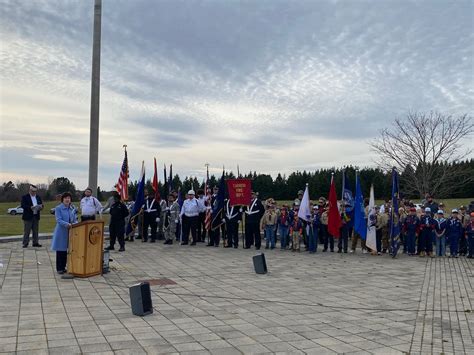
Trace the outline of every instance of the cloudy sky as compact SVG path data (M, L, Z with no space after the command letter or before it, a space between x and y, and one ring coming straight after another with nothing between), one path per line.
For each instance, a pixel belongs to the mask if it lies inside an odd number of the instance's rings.
M367 143L394 119L411 111L437 110L451 114L474 113L473 61L474 55L473 2L460 0L303 1L257 0L247 1L103 0L99 177L99 186L109 190L117 180L123 154L121 145L128 144L131 179L137 179L141 162L145 160L147 172L151 173L153 156L157 157L160 171L163 163L172 163L176 173L204 178L205 162L211 163L211 172L218 172L222 166L235 171L238 163L242 171L254 170L271 174L351 164L362 166L373 165L373 155ZM93 0L0 0L1 159L0 181L28 179L33 182L46 182L50 177L67 176L81 188L87 185Z

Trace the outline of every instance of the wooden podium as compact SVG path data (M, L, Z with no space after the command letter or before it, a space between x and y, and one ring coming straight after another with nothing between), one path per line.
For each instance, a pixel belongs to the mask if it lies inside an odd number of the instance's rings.
M102 274L103 260L104 221L99 221L91 220L78 223L73 225L69 232L69 242L67 264L67 270L69 274L79 277L88 277Z

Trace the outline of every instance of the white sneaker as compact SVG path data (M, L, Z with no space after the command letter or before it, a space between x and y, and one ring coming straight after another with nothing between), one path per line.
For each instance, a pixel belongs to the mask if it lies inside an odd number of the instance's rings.
M365 249L363 249L363 254L367 254L369 252Z
M351 249L349 252L350 253L354 253L354 250Z

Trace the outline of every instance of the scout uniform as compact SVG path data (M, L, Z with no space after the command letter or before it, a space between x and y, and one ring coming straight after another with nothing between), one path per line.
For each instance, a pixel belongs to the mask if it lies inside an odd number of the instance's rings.
M402 226L406 239L407 249L408 255L412 256L415 255L415 243L419 228L420 224L420 221L416 214L416 207L412 207L410 210L410 214L406 217L404 222Z
M295 215L294 219L291 224L290 229L290 234L292 238L292 251L296 251L300 252L300 240L302 236L303 227L302 224L297 215Z
M467 258L474 258L474 213L473 211L470 215L470 221L468 225L466 226L465 231L465 235L467 240L468 250L468 254Z
M436 256L445 256L446 238L447 230L448 226L448 222L444 217L444 213L442 210L438 210L437 214L437 218L435 220L435 226L436 248Z
M159 220L160 212L160 206L152 194L149 194L143 206L143 237L142 242L148 242L148 226L151 230L151 237L150 242L155 244L157 236L157 229Z
M431 215L431 210L427 207L425 210L425 214L421 216L420 221L420 230L418 246L418 252L421 257L426 255L430 256L432 252L433 242L432 244L433 233L435 226L435 222Z
M274 208L271 204L263 215L260 226L262 230L265 230L266 240L266 245L265 249L268 249L270 244L271 249L275 248L276 231L277 215Z
M458 210L453 208L452 213L452 217L448 221L448 239L450 247L450 257L458 257L459 242L463 237L464 228L461 221L458 217Z
M230 200L227 200L225 204L225 219L227 238L227 244L225 247L229 248L231 247L238 248L238 231L240 223L242 216L242 209L236 206L230 206Z

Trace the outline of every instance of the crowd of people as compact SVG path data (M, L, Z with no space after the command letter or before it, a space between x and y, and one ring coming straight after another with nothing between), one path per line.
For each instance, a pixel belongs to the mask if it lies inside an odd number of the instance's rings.
M239 248L239 234L243 235L242 246L246 250L253 247L257 250L262 249L262 234L266 249L275 249L278 243L281 250L316 253L320 244L325 252L354 253L360 240L362 252L379 255L390 252L390 228L392 208L390 201L375 207L376 249L372 250L367 247L364 237L354 230L352 206L340 202L339 208L342 222L338 235L332 235L328 230L329 203L323 196L314 203L310 202L311 215L306 219L299 219L298 214L304 191L298 191L298 197L290 204L278 204L272 197L262 202L253 190L249 206L230 206L230 200L225 199L221 209L215 214L219 187L215 186L212 191L189 190L183 203L178 203L178 193L174 190L165 198L157 198L153 190L147 192L139 213L131 217L132 204L126 205L115 192L104 207L93 195L91 189L86 190L80 202L81 221L95 219L97 215L108 209L111 217L109 226L110 244L106 249L113 250L117 241L121 252L125 251L125 242L132 242L136 239L152 243L162 240L167 246L177 242L181 245L194 246L202 242L211 247ZM463 206L448 211L442 203L437 204L429 194L423 202L417 205L407 200L401 200L399 210L400 236L402 252L410 256L427 256L474 257L474 211L469 211ZM57 224L53 233L52 250L57 251L57 272L65 273L68 237L68 230L77 220L77 211L71 202L72 194L66 193L61 196L61 203L55 209ZM28 194L22 197L24 228L23 248L28 247L30 231L33 231L33 247L42 247L38 242L38 223L43 205L40 197L36 195L36 188L32 185ZM125 236L129 218L133 218L131 233ZM366 216L368 215L368 200L365 200Z

